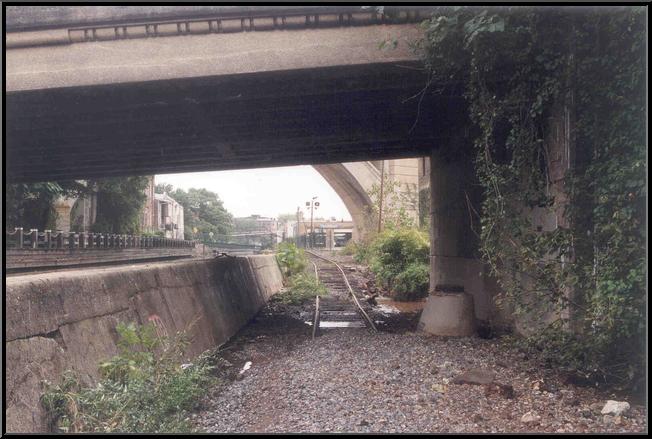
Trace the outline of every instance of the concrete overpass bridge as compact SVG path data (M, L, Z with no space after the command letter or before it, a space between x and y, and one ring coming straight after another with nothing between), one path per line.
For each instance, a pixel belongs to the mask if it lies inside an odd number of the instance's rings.
M420 94L428 78L408 44L420 36L418 24L429 12L423 8L385 7L386 15L358 7L184 7L12 7L7 10L6 35L6 173L8 181L21 182L313 164L339 192L349 207L364 204L362 176L377 178L371 164L349 165L356 161L394 160L432 155L432 202L431 289L458 284L475 294L484 294L482 284L467 282L467 273L478 272L468 241L465 189L469 186L472 161L449 163L437 151L454 149L463 142L467 117L462 98L449 90L436 94ZM383 49L382 41L398 41L396 48Z
M423 8L395 9L390 17L357 7L164 7L20 8L8 9L7 37L8 178L19 181L246 168L312 163L343 199L361 234L363 214L370 202L367 192L381 178L375 166L342 162L355 160L406 157L426 154L434 139L446 135L436 128L447 126L445 114L452 118L448 102L441 102L441 114L434 120L431 105L420 115L415 100L404 102L422 88L425 80L407 43L419 35L414 23L425 17ZM388 176L416 189L416 162L390 162ZM380 50L379 42L395 38L400 41L396 49ZM418 206L407 206L416 218Z

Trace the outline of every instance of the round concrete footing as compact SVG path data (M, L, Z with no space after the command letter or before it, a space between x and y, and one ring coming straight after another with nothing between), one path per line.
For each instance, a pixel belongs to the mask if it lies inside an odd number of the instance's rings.
M446 336L470 336L474 334L475 330L475 322L473 297L466 293L463 292L459 293L440 293L429 296L420 318L419 326L419 330L435 335Z

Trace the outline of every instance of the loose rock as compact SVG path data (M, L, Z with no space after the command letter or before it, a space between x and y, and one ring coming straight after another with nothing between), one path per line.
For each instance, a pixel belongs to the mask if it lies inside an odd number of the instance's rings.
M525 424L535 424L540 422L541 418L540 416L536 415L531 412L526 412L521 418L521 422Z
M619 416L626 412L626 411L630 409L630 406L628 402L621 402L613 400L608 400L602 409L600 414L606 415L610 415Z
M485 385L485 396L498 395L508 399L512 399L515 395L514 390L512 385L497 383L492 383Z
M453 379L453 384L464 384L483 385L491 383L495 377L495 372L493 371L481 369L473 369L459 375Z

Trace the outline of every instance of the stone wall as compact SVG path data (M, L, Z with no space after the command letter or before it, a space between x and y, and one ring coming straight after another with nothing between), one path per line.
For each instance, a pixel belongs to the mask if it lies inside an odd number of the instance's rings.
M6 383L5 405L6 427L8 432L42 432L47 430L43 409L39 402L43 380L56 381L67 368L79 372L85 382L92 383L98 378L98 362L117 354L115 325L120 322L136 322L142 324L153 320L161 323L168 334L189 328L193 341L187 354L190 359L205 350L223 344L243 326L265 303L267 299L282 288L282 277L273 255L258 255L245 257L187 261L15 276L6 278L6 336L5 340L6 362Z

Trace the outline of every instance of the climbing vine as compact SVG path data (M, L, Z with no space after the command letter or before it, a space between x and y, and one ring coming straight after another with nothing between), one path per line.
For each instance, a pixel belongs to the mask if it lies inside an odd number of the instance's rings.
M429 84L439 84L464 96L468 106L468 114L477 131L474 144L476 174L484 192L480 217L480 251L503 290L497 302L513 311L519 321L531 324L544 321L528 338L530 348L540 351L551 360L574 369L594 381L630 388L642 385L645 374L645 208L646 190L645 107L645 9L637 7L586 8L512 7L491 8L441 7L423 25L425 38L415 44L429 73ZM557 175L560 164L566 164L565 175Z

